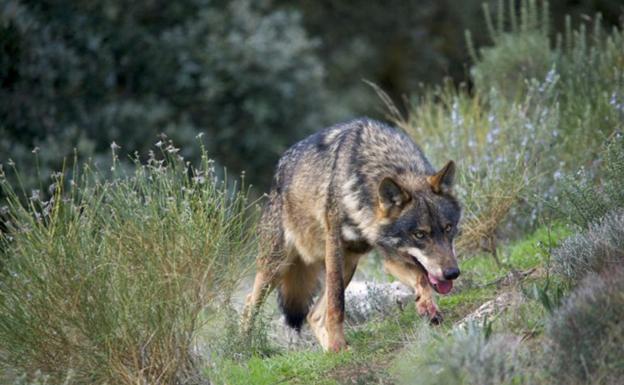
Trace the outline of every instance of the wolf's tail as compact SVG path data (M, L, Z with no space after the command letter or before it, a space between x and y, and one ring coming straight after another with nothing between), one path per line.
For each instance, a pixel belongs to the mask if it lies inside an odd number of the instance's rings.
M297 258L295 262L289 266L282 279L278 291L278 304L285 316L286 323L295 330L300 331L308 313L314 297L318 289L318 278L321 267L314 265L307 265Z

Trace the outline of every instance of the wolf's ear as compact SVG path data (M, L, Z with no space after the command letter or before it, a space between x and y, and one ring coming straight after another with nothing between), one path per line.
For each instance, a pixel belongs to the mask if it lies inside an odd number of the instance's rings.
M454 182L455 170L455 165L454 161L450 160L442 169L435 174L427 177L427 181L431 186L434 193L440 193L444 190L449 190L452 186Z
M385 216L389 216L392 211L401 210L409 201L411 199L409 194L391 178L384 178L379 185L379 201L380 207Z

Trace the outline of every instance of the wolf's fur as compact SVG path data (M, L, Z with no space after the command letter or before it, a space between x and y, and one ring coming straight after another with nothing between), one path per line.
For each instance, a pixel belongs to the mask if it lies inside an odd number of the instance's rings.
M441 282L449 287L444 275L456 270L451 279L459 275L452 245L460 215L459 205L451 193L454 165L451 161L439 173L433 168L420 149L405 133L376 121L360 119L327 128L299 142L286 151L279 161L261 224L261 249L254 289L247 299L246 322L251 326L253 316L270 290L277 285L279 292L279 302L289 325L299 329L306 317L324 349L338 350L346 347L342 325L344 317L344 290L351 278L361 256L376 248L384 255L386 270L416 290L418 311L436 321L441 319L433 298L431 282ZM325 292L311 310L310 305L317 289L320 273L325 270Z

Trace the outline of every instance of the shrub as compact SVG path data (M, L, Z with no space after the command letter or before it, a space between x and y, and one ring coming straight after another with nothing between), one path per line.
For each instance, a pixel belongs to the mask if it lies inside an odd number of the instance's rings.
M8 198L2 212L7 231L0 233L0 367L6 373L25 373L30 377L38 372L59 382L69 373L68 383L161 384L182 383L195 374L192 345L201 320L219 312L219 304L228 298L250 260L253 228L252 213L248 208L244 193L228 189L225 183L217 180L212 162L204 154L200 167L193 168L176 154L178 150L170 144L163 146L163 159L152 156L146 165L136 162L134 171L127 174L117 168L112 179L104 182L90 164L85 165L79 177L75 168L65 190L64 174L56 174L50 189L53 193L50 201L42 201L39 191L33 191L24 203L3 176L1 186ZM120 162L113 156L114 167Z
M555 249L552 255L553 269L571 281L579 281L592 272L599 273L611 271L624 263L624 210L619 210L609 214L596 223L591 225L585 232L571 237L564 241L559 248Z
M611 211L624 207L624 157L624 136L620 133L616 133L608 142L601 154L597 168L593 170L581 169L575 176L567 178L561 198L557 203L557 207L564 217L582 228L587 228L589 224L602 217Z
M549 355L549 372L553 382L571 384L597 384L612 385L619 384L624 376L624 356L622 352L624 339L624 271L620 268L599 276L590 272L579 288L572 293L549 321L546 334L551 344Z
M477 91L487 93L493 89L510 100L522 100L531 89L532 80L544 79L549 71L558 76L558 84L555 90L558 98L556 102L560 113L559 133L562 139L569 135L565 144L566 152L575 153L579 148L579 143L583 143L589 156L599 148L605 137L622 128L624 86L621 68L621 64L624 59L624 39L621 32L614 27L609 33L603 29L602 17L599 13L592 19L573 28L570 15L565 16L565 30L553 36L550 30L550 15L548 3L534 0L524 0L520 2L520 15L516 15L516 8L510 5L507 9L499 2L494 25L489 9L485 6L485 16L493 46L481 48L477 54L468 33L468 43L474 62L471 72ZM582 164L592 156L576 160L576 164ZM506 10L509 16L505 17Z
M446 335L435 332L425 327L421 328L421 334L416 342L410 346L405 354L395 365L395 372L398 376L400 384L451 384L455 385L464 384L498 385L509 384L521 384L526 382L528 375L525 370L523 361L527 352L521 345L518 337L502 334L488 334L488 329L469 324L466 328L457 329Z
M481 92L487 93L492 89L498 90L502 95L512 99L522 95L530 79L543 79L551 68L555 58L555 54L550 47L549 31L550 17L547 4L540 7L534 0L522 0L520 8L521 14L517 17L515 7L509 6L509 18L504 17L506 9L499 0L495 27L488 5L484 3L484 14L490 37L495 45L481 48L478 54L471 47L472 57L475 63L471 70L471 76L477 89ZM468 46L473 47L471 36L468 32ZM504 28L508 18L510 26Z
M559 117L556 108L548 107L553 104L557 75L551 72L542 82L534 82L531 91L521 103L510 104L498 96L494 88L489 95L469 95L465 90L448 87L428 93L414 104L409 120L398 122L423 148L435 165L443 164L447 159L457 160L459 171L456 192L463 205L464 217L458 247L465 251L481 248L496 252L496 239L502 226L508 222L509 214L518 209L520 200L529 201L537 193L548 194L553 185L552 181L543 178L543 173L552 175L559 166L558 150L560 146L556 133ZM534 224L539 207L526 205L523 214L514 217L515 231L528 228Z

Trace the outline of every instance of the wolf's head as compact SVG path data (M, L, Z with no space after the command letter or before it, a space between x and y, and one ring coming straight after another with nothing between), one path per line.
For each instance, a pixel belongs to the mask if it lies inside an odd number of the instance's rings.
M433 288L439 293L446 294L452 289L452 280L456 279L460 274L453 246L453 240L456 234L461 212L460 206L451 193L455 171L454 161L449 161L442 169L433 175L414 178L410 180L390 177L384 179L379 183L377 216L385 223L380 228L378 245L387 252L409 263L414 264L425 271Z

